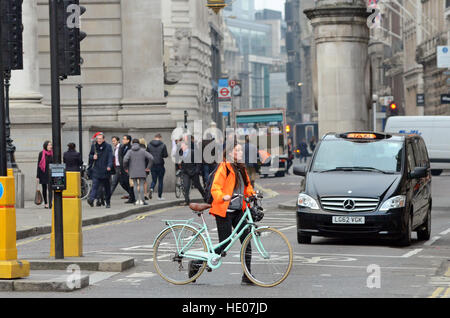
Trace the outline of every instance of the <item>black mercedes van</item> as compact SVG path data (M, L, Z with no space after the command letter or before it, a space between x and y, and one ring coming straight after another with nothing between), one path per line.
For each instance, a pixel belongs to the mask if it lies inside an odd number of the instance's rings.
M431 233L431 211L432 205L430 164L426 147L422 138L417 135L373 133L371 132L350 132L341 134L329 133L322 138L309 164L294 167L294 174L305 177L297 203L297 235L299 243L310 244L312 236L385 238L393 241L402 246L409 246L411 242L411 232L416 230L419 240L429 240Z

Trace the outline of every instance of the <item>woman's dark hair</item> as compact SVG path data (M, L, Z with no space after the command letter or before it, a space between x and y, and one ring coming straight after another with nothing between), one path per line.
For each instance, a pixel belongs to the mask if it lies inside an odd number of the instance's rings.
M118 142L120 142L120 138L117 136L113 136L112 139L114 139Z
M70 149L68 150L75 150L76 148L76 147L75 143L70 143L66 146Z
M235 188L239 187L240 181L238 171L241 173L245 186L248 186L249 182L247 178L246 167L244 163L242 162L236 162L236 160L231 161L230 163L234 171L236 177L235 184ZM231 138L227 138L227 140L225 144L224 145L224 150L223 154L224 158L224 162L226 162L228 157L232 154L234 150L238 145L242 145L238 143L237 138L238 137L229 137Z
M45 141L43 145L43 150L44 148L47 152L49 150L47 148L49 143L52 143L49 141Z

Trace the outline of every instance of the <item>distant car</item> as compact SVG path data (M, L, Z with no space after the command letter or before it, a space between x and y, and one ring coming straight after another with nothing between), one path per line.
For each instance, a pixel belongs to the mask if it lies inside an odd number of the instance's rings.
M429 240L431 233L431 211L432 205L430 164L424 140L419 135L389 134L358 132L338 134L327 134L318 145L309 166L294 166L294 174L306 177L298 198L297 207L297 237L299 243L310 244L312 236L386 238L394 241L403 246L411 245L411 231L417 231L419 240Z
M450 134L450 116L393 116L388 118L385 129L385 133L394 133L417 134L423 138L427 147L429 153L432 175L438 176L445 170L450 170L450 142L449 138Z

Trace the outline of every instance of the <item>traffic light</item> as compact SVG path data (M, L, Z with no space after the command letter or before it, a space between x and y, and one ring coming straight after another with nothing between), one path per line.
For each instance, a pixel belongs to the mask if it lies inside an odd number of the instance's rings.
M58 43L59 65L59 76L64 79L70 76L74 76L81 75L81 68L82 60L80 50L80 42L88 35L80 30L80 16L85 13L86 9L85 7L79 5L79 0L60 0L58 4Z
M389 105L388 110L388 114L389 118L391 116L398 116L399 114L399 110L398 106L395 102L391 102Z
M1 24L0 47L2 54L2 62L3 70L16 70L23 69L23 39L22 6L23 0L0 0L0 18Z

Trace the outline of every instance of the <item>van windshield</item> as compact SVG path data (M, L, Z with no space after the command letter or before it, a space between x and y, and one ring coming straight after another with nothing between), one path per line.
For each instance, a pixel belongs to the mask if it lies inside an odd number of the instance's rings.
M312 168L312 172L342 171L370 171L384 173L400 173L402 166L402 159L403 143L396 141L385 141L387 140L365 142L345 140L324 140L317 151Z

